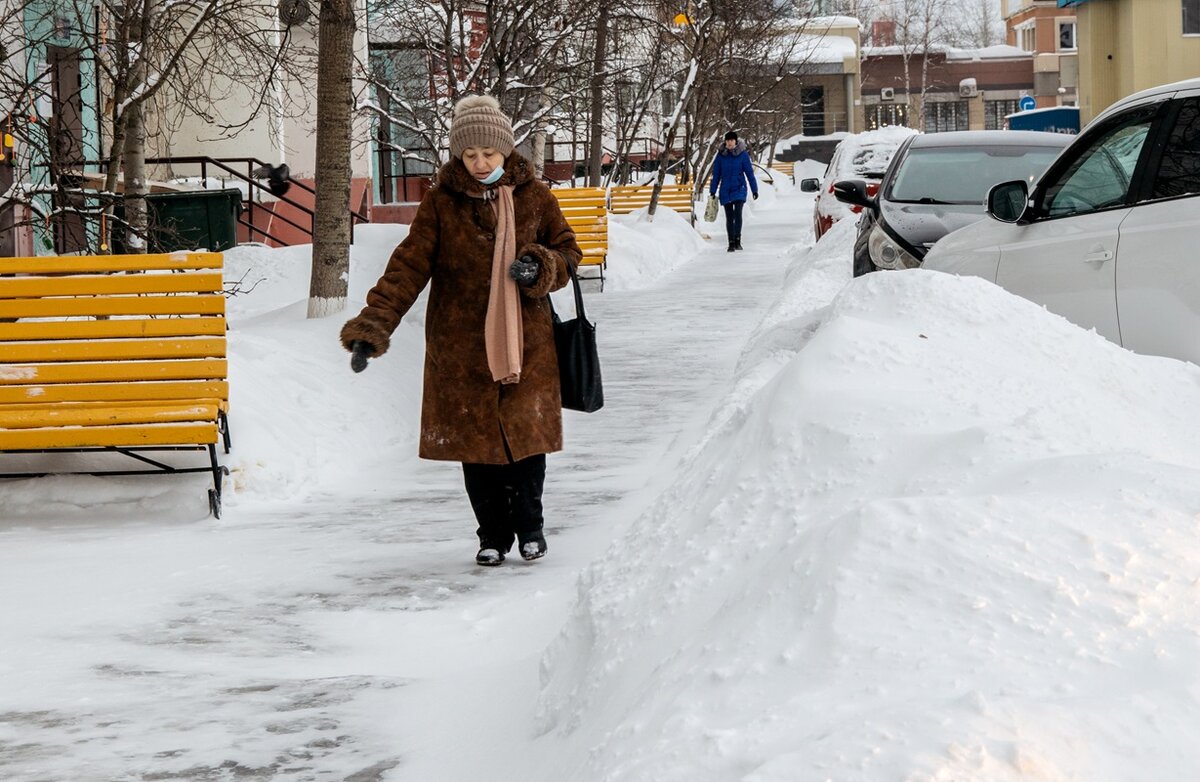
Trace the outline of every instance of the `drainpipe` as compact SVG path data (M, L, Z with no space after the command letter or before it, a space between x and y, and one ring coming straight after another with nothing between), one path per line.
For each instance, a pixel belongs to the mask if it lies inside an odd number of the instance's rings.
M848 74L844 75L847 111L847 132L852 133L856 132L855 125L856 100L854 87L856 74Z

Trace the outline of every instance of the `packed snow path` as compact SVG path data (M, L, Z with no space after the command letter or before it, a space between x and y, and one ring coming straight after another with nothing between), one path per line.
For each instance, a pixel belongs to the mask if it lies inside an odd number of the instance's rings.
M622 531L670 477L672 464L700 431L729 378L741 347L779 290L787 248L810 237L799 200L784 198L747 217L743 252L727 254L719 219L710 249L650 289L588 294L587 307L599 330L608 404L596 415L567 414L565 452L550 459L546 498L549 557L533 564L515 557L496 570L474 566L474 526L457 465L419 462L408 452L364 475L362 484L339 486L291 504L233 508L224 520L177 525L144 520L120 525L0 526L0 578L7 620L0 627L0 777L8 782L143 780L537 780L540 749L532 728L541 653L560 629L575 593L577 573L596 556L619 555Z

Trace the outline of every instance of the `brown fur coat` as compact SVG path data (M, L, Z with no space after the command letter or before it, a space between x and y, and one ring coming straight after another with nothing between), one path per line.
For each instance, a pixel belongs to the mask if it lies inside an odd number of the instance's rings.
M491 379L484 344L484 322L488 300L496 218L493 207L481 197L486 187L473 178L459 159L441 168L437 182L420 204L407 237L393 252L383 275L367 296L367 306L343 327L340 338L348 350L353 340L367 341L380 356L389 348L390 336L428 282L430 289L426 318L426 348L419 456L428 459L497 464L509 462L505 442L514 460L562 449L561 400L548 294L570 282L567 263L577 266L582 253L549 188L535 180L531 164L515 152L504 163L505 173L497 185L513 185L517 256L530 255L539 263L539 275L534 287L521 289L524 354L521 381L505 386Z

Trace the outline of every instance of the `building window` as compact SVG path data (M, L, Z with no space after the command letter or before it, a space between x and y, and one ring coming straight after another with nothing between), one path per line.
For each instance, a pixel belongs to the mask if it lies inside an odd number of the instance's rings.
M1068 22L1059 22L1057 26L1058 32L1058 48L1060 51L1067 50L1074 50L1077 48L1076 41L1076 24L1073 20Z
M985 122L985 129L991 130L1006 129L1006 117L1010 114L1018 113L1018 100L993 100L984 102Z
M1035 22L1031 21L1014 27L1017 47L1026 52L1033 52L1036 48L1036 29Z
M1200 35L1200 0L1182 0L1182 27L1184 35Z
M886 103L866 107L866 122L868 130L874 130L888 126L908 126L908 106L904 104Z
M931 133L969 129L968 108L968 101L945 101L943 102L930 102L926 104L925 115L924 132Z

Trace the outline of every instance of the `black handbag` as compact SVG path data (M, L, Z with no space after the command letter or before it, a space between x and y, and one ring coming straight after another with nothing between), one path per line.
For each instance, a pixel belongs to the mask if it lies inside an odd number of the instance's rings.
M567 266L574 286L576 318L562 322L550 304L559 371L562 404L562 408L586 412L593 412L600 409L604 404L600 365L596 342L595 325L587 321L579 282L574 268L569 262Z

